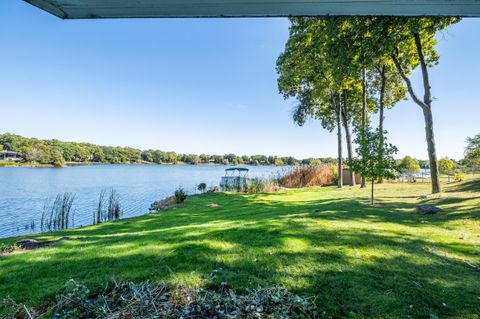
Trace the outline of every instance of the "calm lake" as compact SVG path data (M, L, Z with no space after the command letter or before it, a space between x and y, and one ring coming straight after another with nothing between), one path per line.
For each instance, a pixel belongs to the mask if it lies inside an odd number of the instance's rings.
M98 198L102 189L115 189L119 194L124 214L123 218L146 214L152 202L171 196L176 188L180 186L190 193L195 193L197 185L204 181L208 187L218 186L221 177L228 166L204 165L94 165L62 168L32 168L22 167L0 168L0 237L14 236L40 232L40 221L44 205L47 201L52 202L59 193L70 192L76 195L72 210L75 215L75 227L85 226L92 223L92 216L98 203ZM282 170L282 168L265 166L241 166L249 169L249 177L269 177ZM35 228L30 229L33 221Z

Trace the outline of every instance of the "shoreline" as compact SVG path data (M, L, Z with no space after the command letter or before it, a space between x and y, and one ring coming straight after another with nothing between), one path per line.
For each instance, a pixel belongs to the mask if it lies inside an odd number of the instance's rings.
M151 162L131 163L110 163L88 162L71 162L67 163L63 166L55 166L51 164L28 163L8 162L0 162L0 168L50 168L57 168L74 167L81 166L114 165L177 165L202 166L226 166L224 167L233 166L257 166L280 167L286 167L289 165L277 165L263 164L259 165L241 164L223 164L207 163L191 164L183 162L173 163L155 163Z

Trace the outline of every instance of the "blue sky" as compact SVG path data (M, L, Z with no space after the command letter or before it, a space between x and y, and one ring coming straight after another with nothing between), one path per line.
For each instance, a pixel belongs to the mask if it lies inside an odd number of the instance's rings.
M288 37L288 19L252 19L92 20L62 21L19 0L1 0L0 5L0 133L9 132L32 137L89 142L106 145L132 146L143 149L151 148L187 153L292 155L300 158L336 155L336 137L312 121L304 127L296 127L290 118L294 101L284 101L277 91L275 63ZM465 137L480 133L480 87L478 55L480 51L480 19L468 19L451 28L440 37L439 50L441 54L440 65L431 71L434 100L434 117L439 157L462 158ZM398 156L409 155L427 159L422 111L411 101L405 101L386 113L386 128L389 132L389 138L400 150ZM417 74L414 83L419 84Z

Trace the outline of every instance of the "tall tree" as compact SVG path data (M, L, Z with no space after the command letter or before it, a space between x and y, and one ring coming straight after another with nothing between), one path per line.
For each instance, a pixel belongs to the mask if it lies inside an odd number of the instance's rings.
M341 132L343 123L342 116L341 88L335 78L333 70L327 58L327 48L325 44L329 42L330 33L318 32L318 30L326 30L328 26L328 20L312 18L291 18L290 36L285 47L285 51L280 55L277 61L278 83L279 90L286 99L295 98L298 102L293 113L293 119L299 125L303 125L308 118L320 120L322 127L332 132L337 127L339 176L339 187L342 187L342 136Z
M352 29L352 22L346 18L291 18L290 36L284 51L280 56L277 62L278 79L279 91L287 98L296 98L298 102L293 116L296 123L302 125L306 118L314 118L320 120L323 127L331 131L337 127L339 159L339 176L342 172L342 126L345 131L349 160L353 155L350 125L359 119L357 115L357 110L360 100L357 95L360 85L358 78L358 68L355 63L356 55L350 44ZM350 171L351 182L355 181L353 171ZM343 178L339 178L340 183Z
M412 99L422 110L424 116L426 139L431 173L432 193L437 193L441 191L433 125L431 85L429 75L429 68L439 63L439 55L435 48L436 42L435 36L437 32L443 30L453 23L459 22L459 18L447 18L425 17L418 18L394 17L385 17L381 18L376 18L374 26L372 29L377 51L380 56L391 58L398 72L405 83L409 94ZM410 75L414 69L420 66L423 84L423 98L420 98L411 81Z
M468 144L465 150L465 156L463 162L465 165L473 167L480 167L480 134L478 134L473 137L467 137L466 143Z

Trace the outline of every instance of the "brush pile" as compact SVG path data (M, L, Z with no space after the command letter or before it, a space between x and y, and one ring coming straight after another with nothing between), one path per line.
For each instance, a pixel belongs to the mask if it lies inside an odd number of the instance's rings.
M136 319L167 318L190 318L194 319L207 318L243 318L247 319L268 318L317 318L314 302L295 295L280 287L260 288L248 290L245 294L237 294L224 282L217 291L204 289L188 290L173 290L167 284L145 282L137 284L133 283L115 283L99 294L91 294L88 288L72 279L66 283L61 293L57 297L55 303L43 308L42 314L8 299L0 300L0 318L61 318L65 319L76 318ZM5 311L11 311L8 316Z

